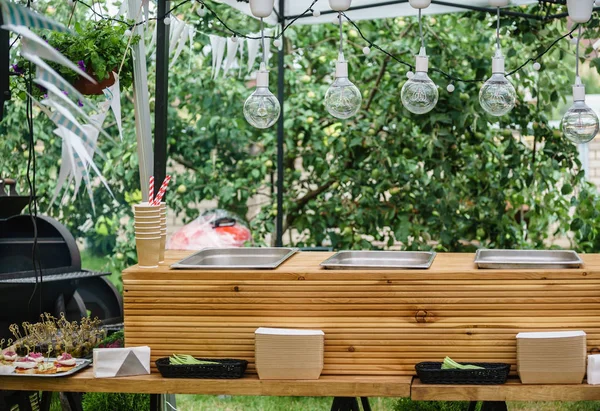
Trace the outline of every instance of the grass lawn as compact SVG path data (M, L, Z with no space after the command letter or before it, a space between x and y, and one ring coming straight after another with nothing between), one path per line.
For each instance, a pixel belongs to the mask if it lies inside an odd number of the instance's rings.
M225 396L221 397L213 396L177 395L177 410L182 411L329 411L332 403L332 397L261 397ZM413 402L407 399L400 400L393 398L370 398L370 403L373 411L466 411L468 404L451 402ZM508 410L531 411L600 411L600 401L591 401L589 402L508 402Z
M243 397L233 396L234 397L226 396L222 397L212 396L177 395L177 409L181 411L274 411L311 411L330 410L333 399L332 397L272 397L250 396ZM373 411L393 410L397 399L389 398L371 398L370 403Z

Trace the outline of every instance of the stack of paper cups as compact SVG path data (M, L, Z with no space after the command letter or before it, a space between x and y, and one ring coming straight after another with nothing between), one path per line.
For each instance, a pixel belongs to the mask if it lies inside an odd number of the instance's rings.
M160 243L159 262L164 262L164 258L166 242L167 231L166 222L166 203L161 203L159 207L160 207Z
M594 355L588 355L587 379L588 384L595 385L600 385L600 354L596 354Z
M160 207L146 203L134 205L134 216L136 243L138 258L138 263L141 268L154 268L158 266L159 258L161 247L161 214Z

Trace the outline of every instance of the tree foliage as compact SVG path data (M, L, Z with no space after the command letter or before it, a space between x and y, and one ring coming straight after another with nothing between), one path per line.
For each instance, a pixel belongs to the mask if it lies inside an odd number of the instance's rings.
M295 26L287 30L283 50L285 54L285 241L298 246L329 245L336 249L362 249L394 247L448 251L467 251L479 246L499 248L543 248L556 236L572 238L572 247L584 251L597 251L598 196L581 171L576 148L550 125L552 111L568 97L574 76L574 47L565 39L541 60L543 70L536 72L529 65L511 78L520 98L516 109L499 120L485 114L478 103L479 82L455 82L455 93L446 92L447 79L433 71L429 75L440 87L439 105L428 115L415 116L402 107L399 96L408 69L375 50L365 57L361 50L367 44L348 23L344 27L351 80L363 91L363 106L357 117L343 122L328 116L322 101L332 79L338 39L337 27L333 25ZM179 10L183 19L196 23L199 30L192 54L185 51L170 75L169 138L168 153L175 180L167 200L186 222L198 216L202 200L217 200L218 206L249 217L256 244L272 242L276 211L273 183L276 160L276 129L254 130L243 120L242 107L254 84L245 73L212 80L208 33L226 35L223 27L209 14L200 18L186 5ZM131 215L131 203L140 199L131 94L124 92L123 115L126 130L123 141L101 141L107 160L97 159L116 194L115 202L100 185L93 192L101 209L95 217L86 196L64 205L49 205L60 158L61 142L51 134L51 125L40 116L36 120L38 191L42 208L61 220L79 236L102 242L108 235L115 246L116 265L130 264L135 257L131 224L125 218ZM490 73L495 41L495 18L481 13L458 13L424 18L430 65L465 79L484 78ZM542 52L554 39L567 32L566 21L503 18L501 31L508 71ZM410 63L419 46L415 18L358 22L363 35ZM16 102L9 107L9 116L0 126L0 170L23 181L26 147L23 104ZM246 33L257 31L259 24L221 5L213 7L230 26ZM598 38L598 21L593 20L585 36ZM275 54L271 59L271 90L276 90ZM51 1L57 10L65 6Z

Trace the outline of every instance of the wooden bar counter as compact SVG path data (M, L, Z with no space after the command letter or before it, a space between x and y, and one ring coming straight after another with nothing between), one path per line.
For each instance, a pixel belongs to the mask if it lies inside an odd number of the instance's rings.
M198 271L169 269L169 265L193 253L168 251L166 262L156 269L130 268L123 273L126 342L129 346L148 345L152 348L152 360L175 353L184 353L202 357L240 358L250 361L249 372L254 373L254 332L259 326L322 329L325 333L325 363L323 375L414 375L414 364L423 361L440 361L447 355L458 361L507 362L516 365L516 334L522 331L583 330L587 333L588 349L600 346L600 255L583 255L584 265L581 269L547 270L479 270L474 266L474 254L438 254L430 270L404 270L336 271L320 269L319 265L330 253L298 253L276 270Z

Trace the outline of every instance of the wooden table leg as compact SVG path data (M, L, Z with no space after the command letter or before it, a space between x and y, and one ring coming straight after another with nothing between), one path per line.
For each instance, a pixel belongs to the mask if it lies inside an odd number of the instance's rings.
M482 403L481 411L508 411L507 407L506 402L502 401L486 401Z
M371 411L371 409L368 397L361 397L361 401L363 409L363 411Z
M476 411L477 406L478 402L476 401L470 401L468 409L468 411Z

